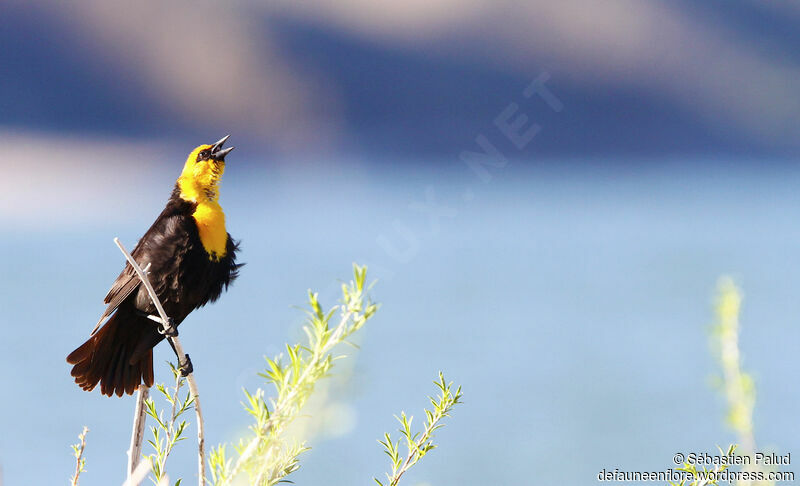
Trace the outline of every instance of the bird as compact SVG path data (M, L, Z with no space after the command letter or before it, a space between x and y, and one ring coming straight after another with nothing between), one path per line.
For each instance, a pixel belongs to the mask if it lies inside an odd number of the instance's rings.
M233 240L226 229L224 212L219 202L219 187L225 167L225 158L235 147L221 148L231 135L227 135L215 143L200 145L190 152L164 209L138 242L131 254L136 263L143 268L149 264L148 277L166 313L176 327L194 310L218 299L236 278L242 265L235 262L240 243ZM83 390L90 391L100 384L101 393L106 396L133 394L140 384L154 385L153 348L165 337L163 328L151 318L158 312L130 263L126 265L113 283L104 300L107 307L87 340L67 356L67 363L72 364L71 375Z

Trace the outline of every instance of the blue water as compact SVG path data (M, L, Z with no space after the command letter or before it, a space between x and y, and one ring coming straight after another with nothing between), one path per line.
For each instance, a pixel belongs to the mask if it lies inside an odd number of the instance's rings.
M712 451L736 439L723 423L725 403L711 382L718 369L707 344L717 277L730 273L745 290L741 342L745 368L754 374L758 389L755 419L757 444L790 453L800 450L796 413L800 392L796 353L800 331L800 223L800 169L766 169L708 161L624 165L605 163L512 163L486 184L460 165L397 162L380 166L348 161L229 168L222 193L230 232L242 241L242 260L248 262L235 286L216 304L194 313L181 328L181 338L195 364L210 444L234 439L250 421L241 408L241 387L256 388L263 356L279 353L285 342L299 339L303 314L291 306L303 304L308 287L320 290L327 305L334 303L336 279L349 278L351 261L367 263L378 282L372 294L383 306L357 339L361 350L345 349L350 359L335 370L326 400L349 413L330 416L292 479L298 484L367 485L389 467L376 439L396 427L392 416L404 410L420 419L438 369L464 388L465 399L435 439L439 446L403 480L406 485L591 484L601 469L660 470L670 467L675 451ZM101 299L123 262L111 239L119 235L130 247L162 207L164 187L142 199L140 212L100 220L42 221L24 226L4 221L0 291L4 339L0 361L2 434L0 448L3 485L63 484L75 467L69 447L84 424L90 426L84 486L117 484L123 481L134 399L110 399L81 391L72 383L64 356L84 340L102 309ZM193 427L168 464L172 477L194 484ZM413 206L425 201L426 188L447 211L433 220ZM163 344L156 354L156 380L167 381L171 350ZM136 197L135 188L120 187L120 197Z

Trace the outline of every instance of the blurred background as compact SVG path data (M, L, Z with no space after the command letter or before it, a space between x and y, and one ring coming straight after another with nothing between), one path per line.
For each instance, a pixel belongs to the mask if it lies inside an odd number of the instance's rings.
M300 338L306 289L319 290L327 306L336 303L338 279L349 279L352 261L369 264L381 310L358 337L361 350L349 350L299 428L312 447L291 479L298 484L368 484L389 467L377 441L402 409L420 419L438 369L463 387L466 399L436 439L441 446L402 479L408 486L591 483L601 469L658 471L671 467L674 452L708 451L737 440L724 423L725 401L711 383L719 371L707 344L717 277L730 273L744 289L741 343L744 367L754 373L758 394L754 421L758 447L784 453L798 450L798 337L800 168L800 6L791 2L708 2L425 0L386 3L357 0L311 3L288 1L71 2L6 0L0 4L0 134L2 185L0 192L0 318L2 322L0 480L9 485L63 483L75 468L69 447L84 424L89 426L85 486L122 483L134 401L85 393L72 383L64 357L85 339L103 308L102 298L124 262L111 239L118 235L130 248L160 211L191 148L230 133L235 150L229 158L221 196L230 233L242 242L242 276L220 302L191 315L180 336L196 367L210 445L237 439L250 421L240 406L241 388L256 389L264 360ZM177 449L167 469L191 484L195 470L192 439ZM161 345L156 355L156 381L169 381L170 348Z

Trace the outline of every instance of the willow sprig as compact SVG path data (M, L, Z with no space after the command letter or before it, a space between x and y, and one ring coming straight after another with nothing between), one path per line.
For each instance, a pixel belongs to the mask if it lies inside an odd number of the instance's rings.
M438 381L433 381L440 393L436 398L428 396L433 410L425 409L426 422L421 432L413 433L412 428L413 417L409 417L403 412L396 418L401 426L399 430L401 437L393 442L391 435L386 433L383 440L378 441L384 448L384 452L389 456L391 463L391 473L386 473L386 484L376 478L372 478L380 486L396 486L403 475L429 452L437 447L433 442L433 433L445 425L441 421L450 414L451 410L456 404L461 403L462 393L460 385L453 393L452 389L453 383L445 381L443 374L439 372ZM404 442L406 454L400 455L401 442Z

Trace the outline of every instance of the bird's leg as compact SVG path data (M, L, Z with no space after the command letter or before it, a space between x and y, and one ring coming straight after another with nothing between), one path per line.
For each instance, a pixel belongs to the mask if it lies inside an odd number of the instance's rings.
M166 325L160 317L139 311L136 311L141 315L160 324L160 326L157 330L159 333L165 336L172 349L176 356L178 363L178 368L181 372L181 376L185 377L193 372L193 366L188 354L185 354L183 359L180 357L172 338L177 337L178 335L177 327L171 317L168 317Z

